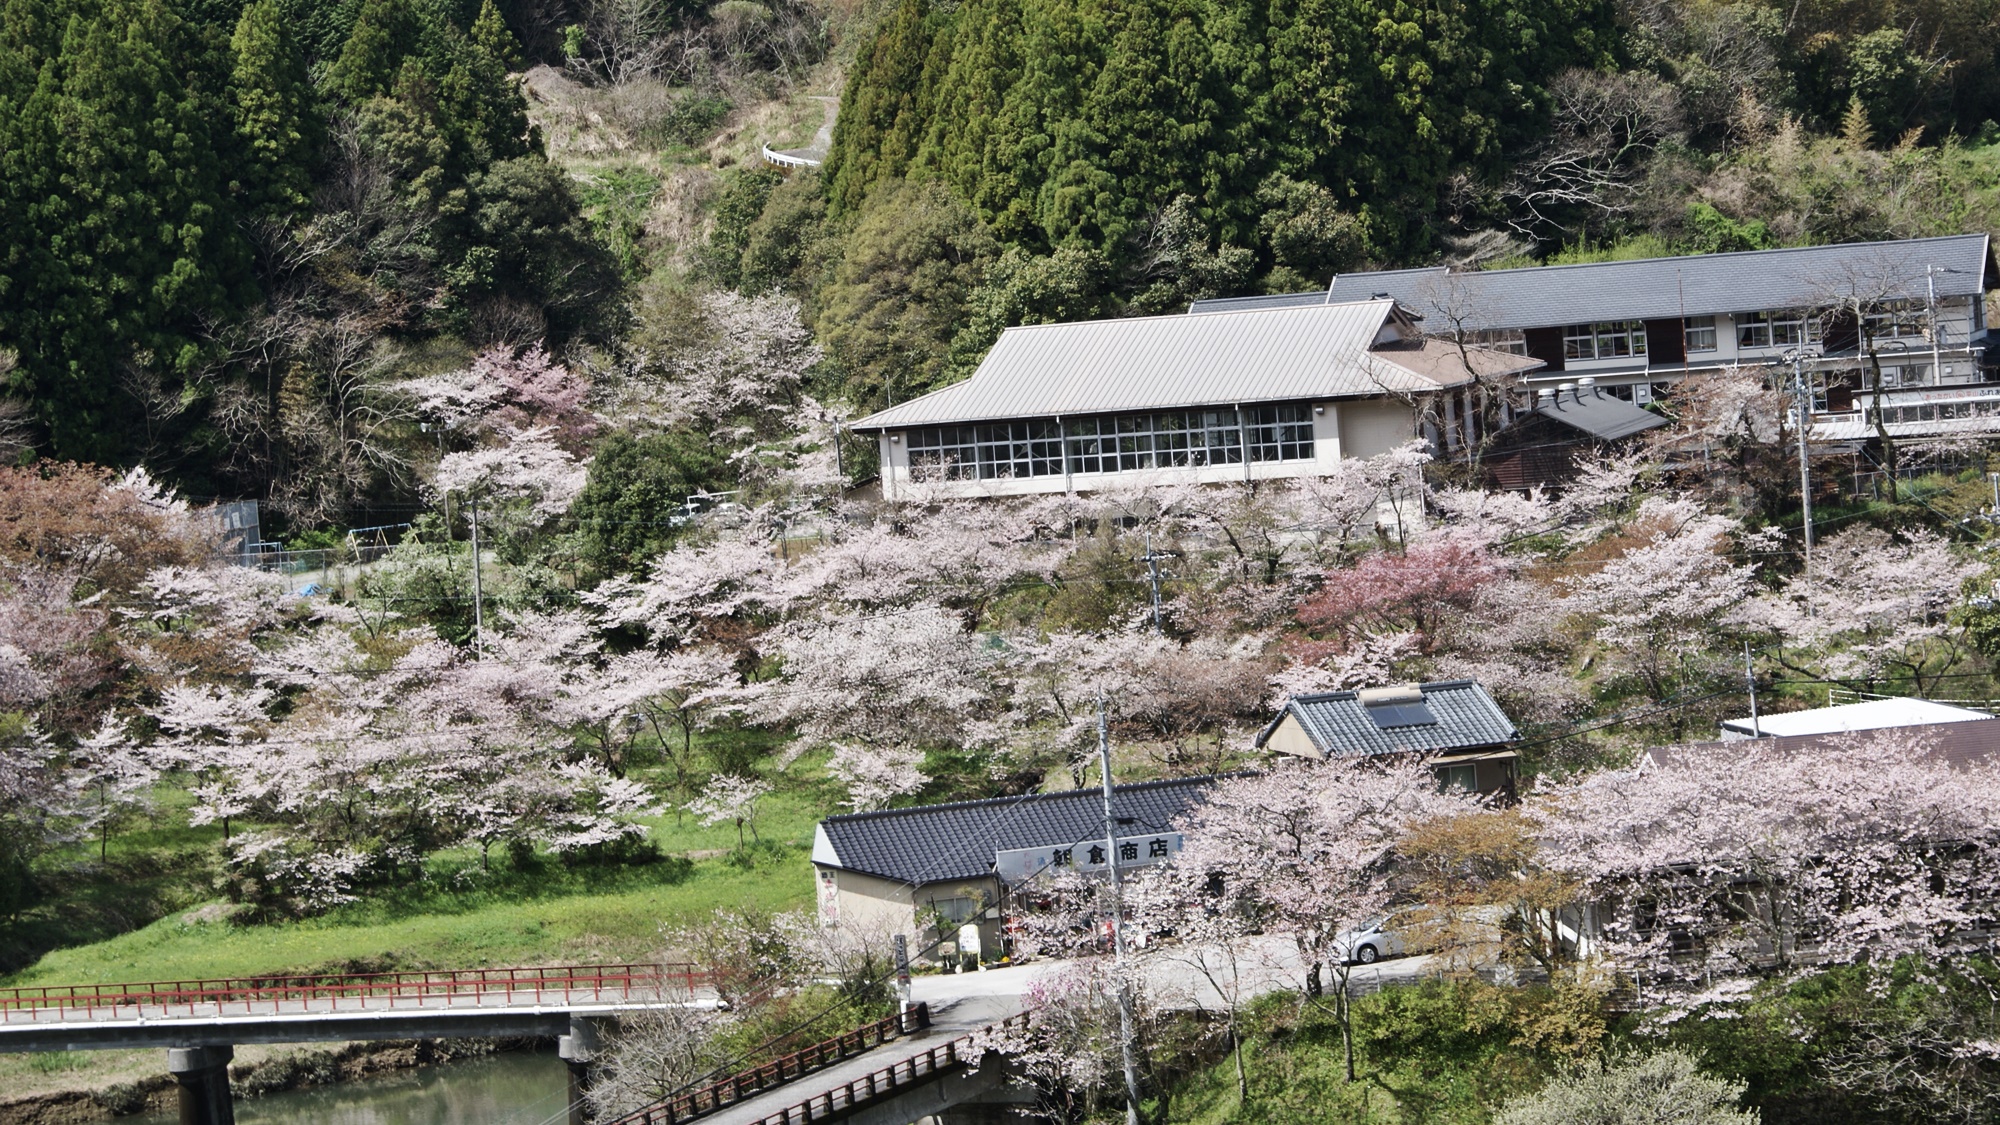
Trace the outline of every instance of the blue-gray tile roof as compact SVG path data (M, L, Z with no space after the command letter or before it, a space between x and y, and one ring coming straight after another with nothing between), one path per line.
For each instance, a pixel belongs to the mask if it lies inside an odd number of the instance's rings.
M1086 789L835 816L819 825L842 867L915 885L988 876L997 851L1069 845L1103 837L1102 790ZM1114 786L1114 816L1133 820L1118 830L1121 837L1167 830L1180 814L1201 801L1217 778L1199 777Z
M1291 696L1284 711L1256 740L1260 747L1287 715L1293 715L1317 748L1329 757L1382 754L1406 751L1454 751L1503 745L1518 738L1516 727L1484 689L1471 679L1420 684L1424 703L1438 721L1432 725L1382 729L1375 724L1354 691Z
M2000 286L1985 233L1916 239L1484 271L1448 271L1442 267L1338 275L1329 291L1203 300L1191 305L1191 313L1210 313L1304 306L1391 297L1428 321L1430 331L1450 331L1458 320L1466 330L1521 329L1629 319L1659 319L1813 307L1856 288L1866 297L1925 299L1929 266L1939 297L1964 297Z

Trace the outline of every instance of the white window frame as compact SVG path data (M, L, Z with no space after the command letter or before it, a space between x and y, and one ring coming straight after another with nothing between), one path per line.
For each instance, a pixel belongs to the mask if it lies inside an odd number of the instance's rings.
M1713 315L1689 317L1684 320L1684 351L1688 354L1713 353L1719 350L1719 342L1717 318ZM1705 343L1697 342L1705 339Z
M1564 356L1566 360L1584 361L1602 359L1643 358L1648 354L1644 321L1626 320L1572 325L1564 327Z
M1735 317L1738 348L1793 347L1821 340L1819 320L1816 316L1785 310L1760 310L1739 314Z
M1525 332L1522 328L1477 330L1466 334L1466 344L1502 351L1521 356L1527 356Z

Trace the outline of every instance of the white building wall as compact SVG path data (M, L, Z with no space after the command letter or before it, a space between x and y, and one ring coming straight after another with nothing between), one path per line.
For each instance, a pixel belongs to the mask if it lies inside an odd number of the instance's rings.
M1108 473L1076 473L1038 477L912 483L907 440L901 432L882 435L878 440L886 499L908 499L917 494L941 498L1020 496L1187 483L1214 484L1327 475L1342 458L1372 456L1410 441L1416 434L1415 411L1407 404L1394 398L1313 402L1314 454L1312 459Z
M1550 386L1584 376L1596 377L1601 385L1616 385L1650 381L1670 381L1685 370L1737 364L1761 365L1779 362L1788 350L1785 346L1738 347L1737 314L1718 314L1714 317L1718 347L1711 351L1686 353L1685 361L1654 361L1652 357L1565 361L1564 369L1532 372L1527 379L1533 385ZM1940 300L1938 321L1942 332L1942 350L1949 365L1953 350L1962 353L1971 335L1984 329L1983 301L1961 297ZM1876 339L1884 364L1929 364L1931 344L1926 334ZM1746 314L1762 310L1739 310Z

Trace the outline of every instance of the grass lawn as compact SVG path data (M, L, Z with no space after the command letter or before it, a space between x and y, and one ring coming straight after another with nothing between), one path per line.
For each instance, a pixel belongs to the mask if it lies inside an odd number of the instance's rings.
M792 787L761 800L750 847L739 852L735 825L700 826L693 817L667 812L644 820L665 861L630 866L568 867L547 856L528 870L516 870L496 851L487 867L473 848L432 855L423 879L406 885L361 888L362 901L311 919L253 925L233 925L202 905L220 902L205 886L218 850L220 830L186 828L183 793L162 792L156 816L126 825L110 838L111 865L91 877L73 877L68 892L37 928L65 930L40 942L48 951L0 984L100 983L239 976L336 969L448 968L654 958L660 954L659 930L726 905L782 910L809 906L814 898L808 855L814 827L829 803L817 784L795 774ZM181 860L155 878L173 892L147 887L150 925L78 924L81 910L92 898L134 893L128 866L169 854ZM78 860L95 861L95 843Z
M200 911L177 913L141 929L96 943L53 951L1 984L121 982L263 975L292 970L434 968L648 959L659 956L661 926L693 920L723 905L784 910L811 904L812 881L804 849L775 845L750 852L747 863L734 856L605 871L569 872L548 863L542 872L495 872L491 885L429 886L364 902L309 920L248 926L204 920Z

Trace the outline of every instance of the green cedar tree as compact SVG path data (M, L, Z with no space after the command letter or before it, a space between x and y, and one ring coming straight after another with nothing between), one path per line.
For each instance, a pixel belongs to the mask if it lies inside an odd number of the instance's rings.
M327 72L326 83L332 93L357 106L372 97L388 93L403 73L405 61L423 50L424 26L408 0L365 0L339 55Z
M601 573L608 576L642 570L647 561L670 548L684 530L673 519L691 493L726 486L728 465L707 434L678 430L667 433L635 437L622 432L613 434L596 448L586 484L570 510L577 522L582 555Z
M899 401L937 386L944 371L950 343L964 321L968 300L1000 248L966 205L940 184L893 181L877 185L844 242L838 266L823 292L816 323L828 347L845 372L851 397L866 406Z
M247 204L254 210L271 213L296 213L308 206L314 165L323 130L303 56L292 39L277 0L257 0L243 9L230 43L234 61L231 84L236 134L248 158L244 178Z
M0 275L7 315L0 318L0 344L19 353L13 384L31 398L55 456L118 463L166 434L138 432L142 425L167 425L173 420L133 409L121 386L125 373L143 368L172 396L202 355L207 324L226 318L250 299L247 259L226 182L229 117L221 80L229 68L212 41L184 22L165 0L74 0L46 5L9 0L0 147L8 164L0 207L11 231L34 231L34 238L8 238Z

